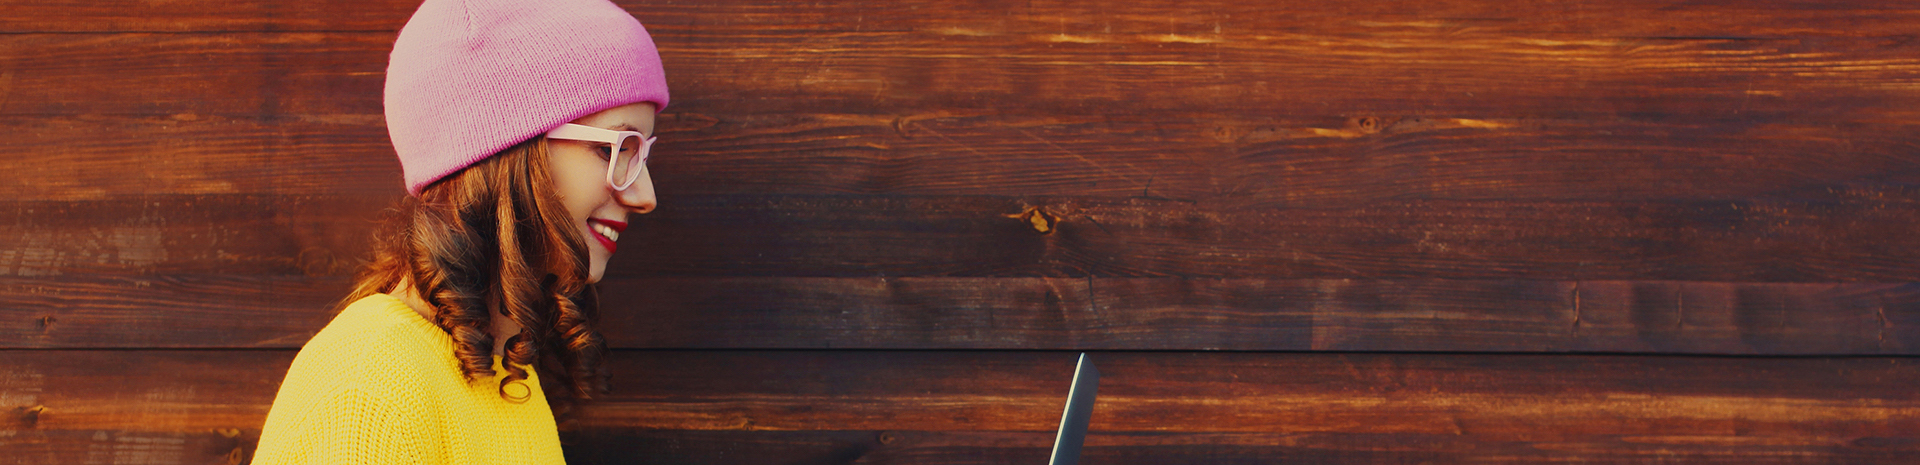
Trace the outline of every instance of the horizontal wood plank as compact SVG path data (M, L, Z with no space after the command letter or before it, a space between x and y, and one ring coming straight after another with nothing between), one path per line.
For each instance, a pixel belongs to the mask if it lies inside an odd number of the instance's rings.
M32 277L87 276L107 278L132 275L343 276L353 273L370 244L381 214L398 197L258 196L241 195L165 196L117 196L102 200L30 202L0 202L0 276Z
M1457 435L1300 433L1282 434L1092 433L1082 454L1086 462L1115 464L1322 463L1548 463L1562 461L1603 464L1637 464L1664 460L1691 463L1739 464L1898 463L1917 452L1910 442L1897 438L1869 438L1831 448L1816 444L1765 444L1749 438L1699 437L1615 437L1575 438L1559 441L1488 443ZM1041 432L855 431L693 431L606 428L563 434L568 464L624 464L640 459L657 464L773 463L836 464L961 464L1045 462L1053 434ZM227 437L219 433L186 434L104 431L23 432L0 446L11 455L2 464L77 463L89 459L148 464L243 464L251 457L252 437ZM233 430L243 435L258 432Z
M1727 464L1899 463L1916 448L1897 439L1874 438L1826 448L1819 444L1774 444L1748 438L1729 440L1723 437L1589 437L1550 441L1489 442L1455 434L1392 434L1294 433L1290 434L1130 433L1105 434L1097 432L1088 435L1082 463L1197 464L1246 463L1553 463L1636 464L1666 462ZM1052 446L1053 434L1036 432L856 431L695 431L627 429L598 429L570 434L569 464L618 464L644 457L649 463L676 464L738 463L879 464L965 464L1044 463ZM636 458L636 451L645 451L648 455Z
M1875 436L1900 435L1916 397L1895 380L1916 374L1907 358L1722 358L1598 356L1477 356L1392 354L1102 353L1093 355L1103 372L1099 406L1091 428L1096 431L1273 432L1309 431L1466 433L1513 439L1576 434L1587 426L1620 434L1661 435L1701 432L1752 422L1746 431L1759 437L1804 426L1845 438L1845 430L1818 427L1846 425ZM646 374L621 386L609 401L581 414L580 425L706 429L895 429L909 423L923 430L1051 431L1075 360L1073 352L636 352L618 359L615 372ZM958 400L977 395L1004 400L974 407ZM702 402L705 397L750 396L754 401ZM629 408L631 400L659 400L675 404ZM828 404L800 400L814 395L842 400ZM889 396L912 409L903 410L883 400Z
M1120 198L836 196L772 195L662 196L660 211L633 217L626 251L610 262L610 276L655 277L1036 277L1161 277L1307 279L1469 279L1763 282L1903 282L1920 273L1920 245L1909 231L1920 229L1920 212L1906 206L1920 200L1920 190L1837 191L1842 200L1814 202L1764 199L1658 202L1436 201L1409 199L1339 207L1300 207L1224 200L1201 202L1152 197ZM0 276L47 277L98 273L106 275L206 274L343 276L351 273L370 242L379 214L393 198L207 195L118 197L107 200L0 202Z
M155 465L192 464L240 465L248 463L258 440L258 430L252 429L224 428L216 431L180 432L125 431L117 430L65 430L7 429L0 437L0 464L17 465L110 463Z
M1139 116L1023 116L1001 115L910 117L885 114L703 115L669 113L663 117L651 175L662 194L693 196L746 194L1145 197L1297 207L1347 206L1408 199L1656 201L1779 198L1806 201L1845 201L1891 194L1910 201L1909 187L1920 182L1920 160L1904 125L1866 123L1835 127L1831 121L1649 123L1623 120L1486 120L1382 116L1284 119L1194 115L1169 121ZM310 116L281 120L190 115L154 116L0 117L0 127L18 135L0 142L0 150L24 154L0 161L0 170L19 174L0 184L0 193L14 200L98 200L135 195L223 195L400 196L400 171L379 115ZM103 126L115 128L116 137L98 137Z
M1590 459L1620 463L1678 456L1716 463L1896 463L1920 445L1920 401L1907 389L1920 375L1909 358L1708 358L1657 356L1513 356L1113 352L1094 354L1104 374L1087 453L1123 463L1156 463L1162 457L1330 458L1417 457L1446 462L1518 462ZM615 354L616 390L609 398L583 408L565 424L571 457L660 457L671 464L728 461L726 455L796 454L812 463L949 461L981 456L1020 457L1044 452L1072 373L1073 352L623 351ZM91 445L148 441L184 458L230 453L224 438L252 438L291 351L5 351L0 359L0 409L18 441L0 441L0 450L72 454L101 451Z
M602 284L605 332L612 346L633 348L1207 350L1707 353L1712 354L1920 354L1920 288L1906 284L1784 284L1672 282L1398 280L1394 281L1134 278L815 278L625 278Z
M1906 208L1884 208L1876 201L1816 204L1754 200L1653 203L1634 202L1396 201L1340 208L1285 208L1153 198L1113 199L959 197L764 196L663 197L661 211L633 218L634 228L625 237L642 248L614 260L608 269L615 276L1141 276L1393 279L1408 278L1572 280L1678 280L1800 282L1906 280L1920 257L1903 245L1920 224L1920 213Z
M333 318L333 308L351 287L347 277L252 277L208 275L165 275L116 279L102 275L56 279L0 278L0 315L6 319L0 329L0 348L299 348Z
M1142 29L1111 32L1069 30L1059 23L1014 25L1020 29L998 31L963 22L912 30L827 33L734 26L724 16L703 16L700 30L657 34L665 65L675 77L676 111L703 114L863 113L879 111L903 116L994 113L1038 115L1179 115L1197 113L1280 116L1385 115L1473 118L1625 118L1646 121L1787 119L1914 123L1920 60L1901 36L1861 36L1816 29L1776 36L1738 32L1708 37L1618 36L1606 31L1526 32L1394 18L1365 20L1342 31L1288 31L1219 18L1205 32L1134 23ZM181 114L296 118L300 115L378 114L384 66L395 32L20 34L0 35L0 59L10 63L10 94L0 115L119 114L157 116ZM1799 16L1747 16L1755 22L1793 21Z
M1498 5L1472 0L1411 1L1399 0L1329 8L1323 3L1298 0L1280 0L1251 4L1216 0L1098 4L1075 2L1011 2L1007 0L793 3L770 0L719 0L690 4L668 1L616 0L657 34L730 27L827 33L884 30L933 30L971 24L975 33L1052 28L1066 33L1166 30L1170 33L1208 33L1217 24L1263 25L1276 30L1342 30L1358 26L1445 27L1541 32L1613 31L1624 36L1665 37L1779 36L1820 32L1826 35L1899 35L1908 32L1907 23L1920 14L1910 3L1891 0L1820 2L1789 0L1691 2L1681 9L1657 0L1627 0L1596 4L1565 0L1531 2L1525 5ZM318 0L296 4L237 2L178 2L165 5L129 1L113 2L63 0L20 3L0 18L0 29L19 32L238 32L398 30L418 2L387 0ZM723 24L711 21L715 17L728 18Z
M87 34L12 34L0 36L0 60L11 65L7 75L10 92L0 112L9 115L66 116L99 114L194 117L242 115L267 119L297 119L304 115L379 115L386 60L396 33Z
M298 3L192 1L161 4L133 1L61 1L11 2L5 15L0 15L0 30L18 33L111 33L116 32L233 33L299 31L398 31L421 2L400 0L320 0Z
M1131 278L770 278L614 278L602 284L604 333L612 347L678 349L971 349L1504 352L1673 353L1783 355L1920 354L1920 290L1911 284L1841 283L1824 284L1578 281L1330 280ZM216 276L172 276L117 279L0 279L1 348L299 348L332 318L331 309L348 285L344 278L251 278Z
M404 194L401 167L388 138L381 115L339 115L281 120L245 119L186 114L151 117L92 115L70 117L0 116L0 128L18 135L0 143L0 149L15 155L0 160L0 169L16 175L0 183L0 192L15 200L100 200L133 195L333 195L398 197ZM103 131L111 131L114 137L102 137Z

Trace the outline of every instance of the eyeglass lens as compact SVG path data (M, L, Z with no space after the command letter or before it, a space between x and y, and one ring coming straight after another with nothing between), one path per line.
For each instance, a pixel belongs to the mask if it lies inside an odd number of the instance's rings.
M635 181L643 169L642 161L646 155L642 152L643 142L641 137L622 137L618 151L609 165L612 172L610 177L621 185L627 185Z

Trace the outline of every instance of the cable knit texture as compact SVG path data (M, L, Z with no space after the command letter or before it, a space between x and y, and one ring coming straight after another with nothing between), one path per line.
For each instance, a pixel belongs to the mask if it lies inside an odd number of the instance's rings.
M507 389L531 394L525 402L514 403L500 397L498 378L467 382L463 377L448 334L421 317L398 298L378 293L351 304L300 350L269 411L253 464L564 464L552 415L535 374ZM505 374L495 357L495 371Z
M647 31L631 14L606 0L426 0L400 31L390 57L384 92L386 124L400 160L409 192L416 196L429 184L504 149L544 133L560 125L606 109L639 102L652 102L657 112L668 104L668 91L659 55Z

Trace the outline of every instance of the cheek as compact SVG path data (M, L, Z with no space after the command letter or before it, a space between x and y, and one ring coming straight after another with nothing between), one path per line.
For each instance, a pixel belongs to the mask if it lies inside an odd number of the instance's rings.
M570 216L582 220L589 217L598 203L597 198L597 189L588 188L579 184L562 187L562 191L567 200L563 202L568 206Z
M604 187L605 162L584 149L572 147L554 150L554 161L551 165L555 189L568 209L570 216L580 220L585 220L607 195L607 191Z

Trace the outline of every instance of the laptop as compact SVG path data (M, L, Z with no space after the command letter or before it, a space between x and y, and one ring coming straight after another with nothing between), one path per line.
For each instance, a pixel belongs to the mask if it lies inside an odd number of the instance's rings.
M1077 465L1087 431L1092 407L1094 406L1099 377L1099 372L1088 359L1087 354L1081 353L1079 357L1050 460L1048 465Z

